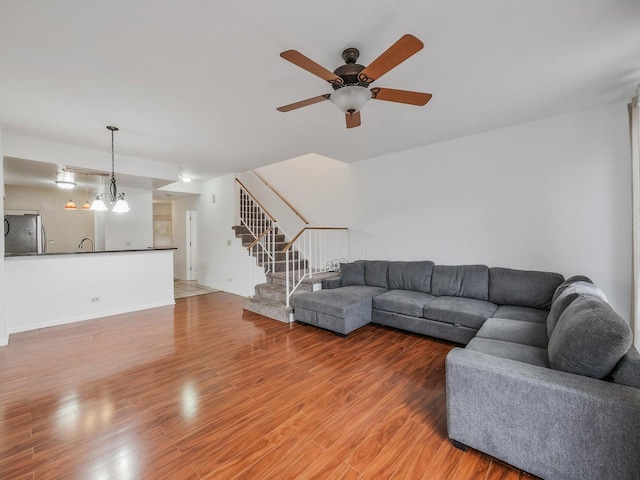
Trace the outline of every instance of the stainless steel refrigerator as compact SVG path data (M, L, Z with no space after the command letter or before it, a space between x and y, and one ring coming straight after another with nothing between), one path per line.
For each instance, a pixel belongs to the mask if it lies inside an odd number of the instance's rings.
M16 254L43 253L45 244L44 231L40 215L36 214L25 214L21 215L4 215L4 228L5 254Z

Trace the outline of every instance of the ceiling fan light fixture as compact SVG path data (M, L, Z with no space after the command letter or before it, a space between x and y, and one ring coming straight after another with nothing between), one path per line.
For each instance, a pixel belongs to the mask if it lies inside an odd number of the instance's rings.
M372 98L372 93L367 87L353 85L339 88L332 93L330 97L331 102L335 104L342 112L351 113L360 111L365 104Z

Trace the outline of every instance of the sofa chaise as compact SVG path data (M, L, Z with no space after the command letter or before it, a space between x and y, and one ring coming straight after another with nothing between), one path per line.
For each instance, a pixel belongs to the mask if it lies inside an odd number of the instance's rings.
M604 294L587 277L577 276L565 280L560 274L488 267L483 265L441 266L429 261L414 262L360 261L343 265L341 277L324 280L321 291L300 294L295 297L294 319L345 335L368 323L376 323L452 341L467 347L451 349L446 360L447 424L449 437L457 447L465 449L469 446L546 479L640 479L640 354L632 345L632 335L628 325L609 305Z

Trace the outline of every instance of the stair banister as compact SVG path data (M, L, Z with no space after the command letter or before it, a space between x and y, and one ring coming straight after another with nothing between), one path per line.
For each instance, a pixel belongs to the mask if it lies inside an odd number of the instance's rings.
M314 273L327 272L337 258L347 261L348 255L348 227L303 227L284 248L286 268L286 306L290 307L290 297L300 284L307 276L312 278ZM298 253L296 261L296 268L291 272L290 267L290 252L295 248ZM328 248L327 235L331 238L332 248ZM318 241L318 234L323 234L322 240Z
M236 182L240 185L246 194L250 196L253 201L260 207L269 218L272 222L276 223L277 221L259 201L255 198L241 181L237 178L236 177Z
M255 170L251 170L257 177L259 179L285 204L303 221L305 225L309 225L309 221L289 202L270 184L259 174Z
M274 227L269 227L262 232L247 248L249 255L249 271L250 285L254 286L254 280L253 276L254 272L253 257L256 256L256 262L263 265L266 273L274 270L275 260L275 238L273 234L274 230Z

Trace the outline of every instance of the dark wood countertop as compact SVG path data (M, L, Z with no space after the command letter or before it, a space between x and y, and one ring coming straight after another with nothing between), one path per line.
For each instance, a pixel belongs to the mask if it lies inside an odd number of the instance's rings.
M43 257L65 255L78 255L95 254L114 253L137 252L155 251L176 250L178 247L163 247L159 248L153 247L149 247L144 249L132 249L114 250L92 251L63 252L47 253L21 253L17 254L5 253L5 258L30 257Z

